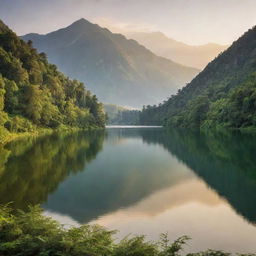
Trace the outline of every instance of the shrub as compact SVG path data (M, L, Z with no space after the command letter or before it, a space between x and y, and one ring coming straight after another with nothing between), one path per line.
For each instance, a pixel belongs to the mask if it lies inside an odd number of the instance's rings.
M66 229L56 221L42 214L42 210L39 206L32 207L26 212L20 210L14 211L7 205L0 207L0 255L9 256L48 256L52 255L65 256L154 256L177 256L181 255L182 248L189 238L185 236L178 239L172 243L168 240L167 234L161 235L159 243L147 241L144 236L136 236L131 238L127 237L117 243L114 242L113 235L116 231L109 231L104 228L97 225L83 225L79 227L73 227ZM225 252L209 250L205 252L187 254L187 256L228 256L231 254Z

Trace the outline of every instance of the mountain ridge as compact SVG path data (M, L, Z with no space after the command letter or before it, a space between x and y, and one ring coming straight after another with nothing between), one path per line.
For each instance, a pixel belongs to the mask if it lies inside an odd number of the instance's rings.
M51 62L57 65L61 71L71 77L75 77L84 82L90 90L98 96L102 102L133 107L139 107L152 103L156 103L164 99L166 95L176 92L178 89L191 80L199 71L197 69L181 65L167 59L157 56L145 47L141 45L134 40L129 40L124 36L120 34L115 34L108 30L90 22L84 19L80 19L67 27L52 32L45 35L41 35L33 33L22 37L25 41L32 40L35 47L47 54ZM116 95L112 94L114 90Z
M183 65L194 67L202 69L213 59L220 53L228 47L227 45L222 45L214 43L210 43L199 45L190 45L174 39L167 36L163 33L159 31L154 32L144 32L126 33L128 38L133 38L156 54L160 56L165 57Z
M256 122L255 118L256 112L256 26L246 32L237 40L224 52L207 65L205 69L200 73L186 86L181 89L176 95L172 95L167 101L157 107L151 106L144 109L141 115L141 122L145 123L149 122L164 123L169 126L202 128L223 126L233 128L256 127Z

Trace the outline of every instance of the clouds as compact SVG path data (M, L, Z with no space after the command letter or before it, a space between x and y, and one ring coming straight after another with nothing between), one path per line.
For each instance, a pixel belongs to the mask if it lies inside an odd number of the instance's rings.
M112 32L117 33L122 33L124 34L128 32L132 32L136 31L141 32L150 32L158 30L158 29L154 24L140 23L125 22L121 22L117 20L112 19L103 17L97 17L99 18L94 18L92 21L95 23L99 24L100 26L105 27L111 30ZM98 0L100 1L102 0Z
M255 0L181 0L79 0L0 0L0 15L2 19L16 31L20 34L24 34L30 32L46 33L68 25L77 19L83 17L91 21L105 25L109 27L116 27L121 29L130 30L134 29L141 30L159 30L176 39L182 41L192 44L197 44L209 42L229 43L235 39L246 30L256 24L256 5Z

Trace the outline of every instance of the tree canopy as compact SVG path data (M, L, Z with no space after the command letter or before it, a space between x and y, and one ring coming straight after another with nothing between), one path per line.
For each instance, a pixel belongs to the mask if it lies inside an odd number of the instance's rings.
M236 41L226 51L221 54L214 60L195 78L186 86L179 90L177 94L172 96L166 101L158 106L150 106L144 107L140 116L140 124L163 124L174 127L196 128L215 127L246 128L256 126L256 74L255 70L256 64L256 26L248 31Z
M21 132L32 131L40 127L56 128L62 125L82 128L99 127L103 127L105 123L105 114L102 104L98 102L97 97L86 90L84 84L76 80L72 80L57 70L57 66L48 63L45 53L39 53L32 47L32 41L24 42L0 20L0 127L2 133L4 129L12 132Z

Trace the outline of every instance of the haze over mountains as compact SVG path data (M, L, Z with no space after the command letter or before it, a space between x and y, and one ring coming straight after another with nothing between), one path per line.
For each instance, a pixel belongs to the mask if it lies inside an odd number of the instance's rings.
M200 69L202 69L220 53L228 48L228 45L221 45L213 43L210 43L202 45L194 46L183 43L167 37L166 35L160 32L130 32L125 34L127 37L135 40L149 49L154 53L159 56L165 57L183 65L194 67Z
M132 107L141 107L148 104L156 104L165 99L187 83L198 74L199 70L195 68L184 66L162 57L157 56L140 44L133 40L128 40L123 36L119 34L114 34L107 30L84 19L80 19L67 27L45 35L41 35L32 33L22 37L25 41L32 40L34 45L38 50L46 53L50 61L58 66L59 69L70 77L83 81L88 89L95 93L100 100L105 103L109 103Z
M246 32L225 51L213 61L209 63L205 69L198 75L186 86L175 95L170 97L168 101L158 107L149 107L143 111L141 118L144 124L148 122L150 123L163 124L164 121L168 126L184 127L203 128L225 126L223 127L241 128L256 127L256 30L256 26Z

